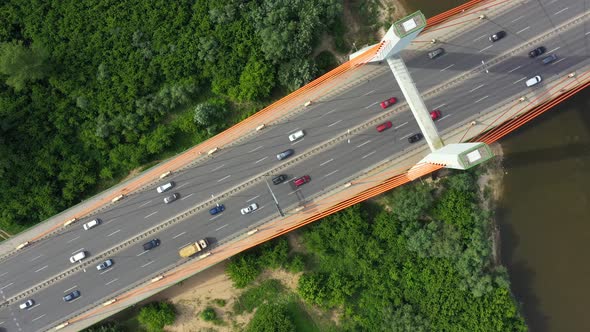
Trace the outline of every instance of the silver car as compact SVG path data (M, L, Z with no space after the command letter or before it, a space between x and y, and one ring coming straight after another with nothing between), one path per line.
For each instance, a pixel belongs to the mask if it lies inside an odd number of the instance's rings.
M100 264L96 266L97 270L99 271L104 270L112 266L113 264L113 260L111 259L107 259L107 260Z
M248 206L244 208L241 209L241 214L244 215L248 214L258 209L258 205L255 203L253 203Z

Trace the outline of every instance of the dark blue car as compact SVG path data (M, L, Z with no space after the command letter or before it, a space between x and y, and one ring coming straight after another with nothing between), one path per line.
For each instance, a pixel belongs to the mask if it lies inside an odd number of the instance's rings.
M218 205L210 209L209 212L211 215L215 215L224 211L225 209L224 205L222 204L218 204Z

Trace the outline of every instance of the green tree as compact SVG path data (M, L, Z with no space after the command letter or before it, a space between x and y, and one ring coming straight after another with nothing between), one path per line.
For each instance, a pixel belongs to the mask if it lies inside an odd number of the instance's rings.
M48 62L48 56L47 52L43 47L36 44L29 48L24 46L22 42L5 42L0 45L0 73L7 76L6 84L12 87L17 91L23 90L27 82L34 81L47 77L50 71L50 66Z
M257 56L251 56L240 76L239 83L239 95L237 96L238 100L247 101L251 101L260 100L268 97L275 83L274 70L272 65Z
M125 332L125 329L121 326L119 325L115 322L104 322L106 323L102 323L96 324L86 329L82 330L82 332Z
M291 317L287 313L286 308L280 305L274 304L264 304L258 308L254 316L246 327L246 332L295 332L296 329Z
M205 321L213 321L217 320L217 315L215 311L212 307L207 307L201 312L200 317Z
M237 288L243 288L249 284L257 278L261 271L255 258L249 255L239 255L231 258L229 263L226 269L226 273L232 281L234 286Z
M149 332L158 332L163 331L164 326L173 324L176 318L176 314L173 305L169 303L165 302L156 302L145 305L140 311L138 318L139 323Z

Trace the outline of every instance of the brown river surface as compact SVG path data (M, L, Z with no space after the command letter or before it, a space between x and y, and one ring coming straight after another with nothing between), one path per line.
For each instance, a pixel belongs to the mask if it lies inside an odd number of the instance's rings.
M501 233L502 262L508 269L512 284L512 290L518 301L522 303L522 311L532 332L590 331L590 87L527 124L500 141L504 152L504 169L503 193L497 215ZM401 0L411 12L421 9L428 18L467 1L460 0Z

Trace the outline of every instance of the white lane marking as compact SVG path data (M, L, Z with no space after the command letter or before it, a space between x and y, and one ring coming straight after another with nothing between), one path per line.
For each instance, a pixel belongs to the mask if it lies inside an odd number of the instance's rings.
M340 170L337 170L333 171L325 175L324 174L324 178L334 174L338 172Z
M73 242L74 241L80 237L81 236L77 236L77 237L71 239L66 242L68 243Z
M531 28L529 27L531 26L527 26L527 27L520 30L515 33L518 34Z
M68 302L71 303L72 303L80 299L82 296L79 296L79 297L71 301Z
M403 140L409 137L410 136L415 135L412 133L409 134L400 138L400 140Z
M409 123L407 122L404 123L399 125L395 127L394 128L394 129L398 129L406 125L407 124Z
M549 2L546 4L546 6L551 4L557 1L558 0L553 0Z
M147 250L140 253L141 254L135 255L138 257L148 252Z
M473 40L474 42L479 40L488 36L489 35L483 35Z
M105 223L105 225L108 224L117 219L118 218L114 218L110 220Z
M289 131L290 132L292 133L297 131L301 129L300 128L296 128Z
M64 293L66 293L71 290L77 287L77 285L74 286L64 291Z
M517 84L517 83L522 81L526 79L526 77L524 77L514 82L513 83L513 84Z
M481 98L475 101L474 103L479 103L479 102L484 100L485 99L489 97L489 95L486 96Z
M5 321L1 321L0 324L0 325L4 323L5 323Z
M297 144L305 139L306 138L302 138L298 140L291 144L292 146L296 144Z
M452 115L453 114L448 114L439 119L439 121L440 121Z
M44 255L41 255L37 256L31 260L31 262L43 256Z
M343 119L339 120L327 126L330 127L339 123L344 120L341 120Z
M268 156L267 156L265 157L264 157L255 162L255 164L256 164L268 158Z
M104 271L99 274L102 275L109 272L113 270L114 269L110 268L108 269L107 269Z
M590 34L590 31L589 31L584 34L586 35Z
M511 21L511 23L513 23L525 17L523 16L519 16L519 17Z
M117 230L107 235L107 237L109 237L121 231L120 229Z
M9 284L4 286L1 288L0 289L1 290L2 290L14 284L14 282L13 282Z
M296 193L299 192L300 188L296 189L295 191L293 191L287 195L291 195Z
M260 195L256 195L258 196L255 196L247 200L246 202L249 202L259 197L260 197Z
M0 278L1 277L7 274L9 272L5 272L5 273L0 274Z
M35 272L39 272L47 268L49 266L47 265L43 267L34 271Z
M562 58L552 63L552 65L554 65L566 59L567 58Z
M364 159L377 152L375 151L377 150L373 151L363 156L362 159Z
M181 249L194 242L190 242L188 243L187 243L183 245L180 247L177 248L180 249Z
M144 217L144 219L150 218L149 217L154 215L160 211L156 211Z
M446 106L446 103L444 103L440 105L434 108L434 109L438 109L443 107Z
M367 93L363 95L366 96L370 94L376 90L372 90Z
M334 109L326 113L321 116L322 117L326 115L330 114L338 110L336 109Z
M370 140L369 140L365 142L360 144L361 145L357 145L357 147L361 147L365 145L370 143L372 141ZM321 164L320 166L322 166Z
M114 279L106 283L105 285L108 285L112 283L117 281L119 279L117 278Z
M227 224L226 224L214 230L217 231L218 231L222 229L227 226L229 225Z
M230 177L232 176L230 175L227 176L216 181L219 182L223 181L229 178Z
M183 232L179 234L178 234L173 237L173 239L175 239L185 234L187 232Z
M35 321L39 319L44 317L45 316L47 315L45 314L42 315L31 320L31 321Z
M184 200L188 198L194 194L195 193L190 193L192 194L187 195L180 199L183 200Z
M39 303L36 304L30 308L28 309L31 310L39 306L41 304Z
M486 85L484 84L482 84L470 90L469 92L472 92Z
M139 208L140 208L152 202L152 200L151 200L149 201L148 201L140 205Z
M208 220L212 221L216 219L222 215L223 215L223 213L219 213L221 214L218 214Z
M192 182L187 182L182 184L178 186L177 185L177 189L179 189L185 186L190 184Z
M369 108L377 104L379 102L375 102L365 107L365 109Z
M257 210L261 210L267 206L265 205L262 206L257 209Z
M563 9L553 14L553 15L557 15L563 12L568 9L570 8L568 7L567 7Z
M248 151L248 153L250 153L258 150L264 147L262 146L260 146L252 150Z
M81 248L71 253L73 255L78 252L84 250L84 248Z
M485 48L480 50L479 53L483 52L488 49L492 47L494 45L490 45L486 47Z
M507 72L510 73L511 73L521 68L521 66L517 66L517 67Z
M211 170L211 172L214 172L224 166L226 165L224 164L222 164L218 166ZM253 152L262 147L263 146L260 146L255 149L249 152Z
M331 159L326 161L320 164L320 166L323 166L331 162L332 160L333 162L333 158ZM362 143L364 144L369 142L371 141L366 141L368 142Z
M147 266L153 263L155 261L149 261L149 262L141 266L142 268Z
M562 47L557 47L547 52L548 54L553 52L561 48Z
M450 68L454 66L454 64L452 64L440 70L440 72L445 71L445 70Z

